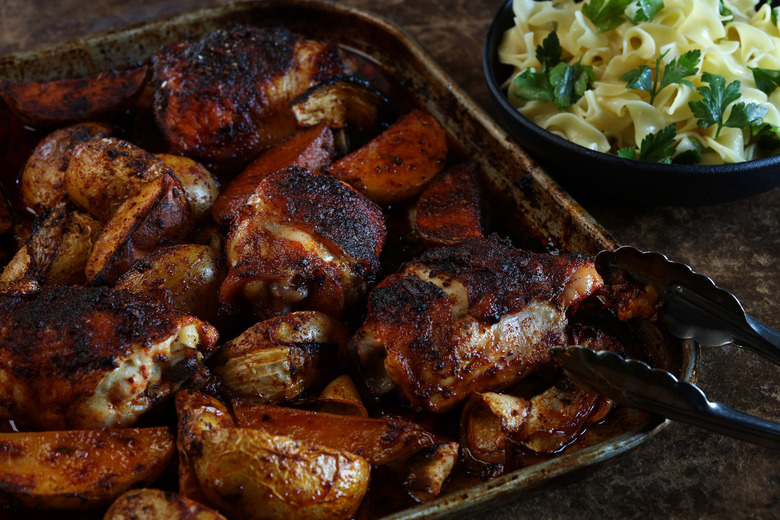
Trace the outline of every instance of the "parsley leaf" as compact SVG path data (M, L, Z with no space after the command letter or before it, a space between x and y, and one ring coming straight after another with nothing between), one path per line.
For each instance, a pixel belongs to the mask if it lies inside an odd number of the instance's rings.
M672 123L657 132L648 134L643 139L640 145L639 156L636 155L636 148L632 147L617 150L619 156L625 158L668 164L672 163L672 156L675 150L676 124Z
M697 74L698 70L697 66L701 55L700 50L690 50L678 58L672 60L661 69L662 60L669 51L667 50L656 59L656 69L655 78L649 66L643 65L622 75L620 79L627 82L627 89L645 90L650 93L650 104L652 104L658 93L667 86L675 83L687 85L691 88L695 88L693 83L683 78Z
M726 79L722 76L710 73L702 73L702 81L710 86L700 86L697 90L703 99L689 102L693 115L698 118L697 125L704 129L717 124L716 139L719 135L723 126L738 128L760 125L768 110L766 106L754 103L746 104L742 102L738 103L733 106L728 120L724 123L723 118L727 108L741 97L740 86L740 81L736 80L726 86Z
M606 32L620 25L625 19L624 12L627 7L633 0L591 0L588 4L584 4L582 8L582 13L593 22L594 25L599 32Z
M545 72L551 69L562 61L563 50L556 32L552 32L542 41L542 45L536 47L536 57L542 66L542 70Z
M550 72L549 78L553 87L554 101L560 110L569 106L580 98L593 82L594 78L593 68L589 65L581 65L581 59L577 63L570 65L564 62L557 64Z
M726 24L734 21L733 12L728 8L724 4L723 0L719 0L719 14L725 18L722 23L725 27Z
M636 5L637 7L637 12L632 20L634 23L647 22L652 21L655 15L664 8L663 0L639 0Z
M589 65L582 65L581 61L571 65L562 60L563 49L560 45L556 32L551 32L536 49L536 57L542 65L542 72L536 72L529 70L524 71L514 79L514 85L519 88L513 94L525 100L554 101L560 110L566 108L578 100L591 85L594 79L593 67Z
M756 86L761 91L768 95L772 93L780 84L780 70L749 67L753 74Z

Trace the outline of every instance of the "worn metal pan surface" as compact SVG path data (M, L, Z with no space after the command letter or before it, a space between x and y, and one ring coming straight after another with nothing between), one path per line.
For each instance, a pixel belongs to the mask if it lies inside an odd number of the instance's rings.
M380 65L405 92L411 102L433 114L446 129L453 143L464 157L481 164L487 187L495 196L495 212L500 214L507 230L541 238L548 247L591 254L618 246L615 240L512 141L443 71L410 35L393 23L365 11L321 1L305 0L236 3L192 12L128 28L0 58L0 79L39 81L83 76L148 60L160 45L183 38L199 37L212 30L237 24L271 25L283 24L309 37L330 39ZM617 409L604 423L590 429L575 444L556 456L491 480L454 487L435 501L399 511L385 518L410 519L465 515L476 510L499 505L575 477L628 452L652 436L668 423L661 418L626 409ZM641 324L636 333L654 361L683 380L694 381L696 376L697 352L692 343L672 341L651 324Z

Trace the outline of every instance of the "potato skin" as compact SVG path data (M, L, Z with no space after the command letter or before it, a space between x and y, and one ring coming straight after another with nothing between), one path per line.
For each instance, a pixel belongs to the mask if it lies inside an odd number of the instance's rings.
M212 323L218 320L218 293L221 283L227 272L225 261L209 246L194 244L183 244L161 248L137 264L121 277L114 288L128 290L137 294L147 295L172 304L174 308L183 313L193 315Z
M154 489L138 489L126 492L113 503L104 516L102 520L227 520L221 514L195 501L175 493Z
M108 71L84 78L64 79L45 82L0 81L0 92L7 103L23 121L34 126L60 125L94 118L105 114L119 111L130 105L144 84L147 76L148 65L117 71Z
M413 110L367 144L332 164L327 170L330 174L352 186L377 204L389 204L401 202L419 194L433 177L443 169L448 149L445 132L433 116L419 110Z
M192 159L186 157L168 154L157 154L156 157L162 160L170 168L183 185L196 222L208 214L219 194L220 190L216 177L205 167Z
M93 122L87 122L56 130L42 139L35 148L27 161L21 176L19 187L24 204L39 214L47 209L52 208L66 196L65 183L65 173L68 167L72 153L78 144L91 140L110 136L114 130L109 124Z
M149 428L57 431L14 433L0 433L0 505L41 509L83 509L105 505L130 488L152 483L163 471L174 452L174 437L166 426Z
M180 183L173 174L165 174L142 186L138 193L126 199L107 223L98 237L85 267L86 280L94 285L106 284L112 285L138 261L150 255L161 247L186 241L193 229L193 220L190 207Z
M65 173L65 189L70 200L103 222L107 221L124 201L138 192L141 186L165 174L173 174L172 170L164 162L153 155L130 143L117 138L107 137L79 143L74 149Z
M207 497L230 517L239 520L311 519L316 520L352 518L367 490L370 468L366 460L355 454L336 451L282 436L271 435L260 430L230 428L208 431L203 434L202 452L195 459L196 473Z

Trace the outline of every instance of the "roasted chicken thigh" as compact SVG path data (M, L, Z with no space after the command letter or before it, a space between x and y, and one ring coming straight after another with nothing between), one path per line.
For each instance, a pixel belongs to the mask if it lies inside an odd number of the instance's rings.
M214 328L196 318L173 313L168 307L128 292L103 288L51 287L36 293L0 292L0 414L32 429L93 429L130 426L144 413L169 395L201 365L201 358L216 344L217 334Z
M517 381L550 359L549 348L567 342L566 309L600 288L602 282L592 263L581 256L537 254L514 248L508 241L492 238L467 240L462 246L433 249L405 265L402 271L385 279L370 293L367 319L353 337L350 346L364 373L369 390L378 396L399 389L415 408L436 412L448 411L473 392L503 388Z
M263 179L232 226L226 242L226 256L230 270L220 290L221 300L229 304L239 304L243 299L251 304L259 316L266 319L293 310L318 310L340 319L353 309L377 279L379 271L379 257L386 235L383 215L379 207L347 184L327 175L314 175L301 168L288 168Z
M292 134L298 127L289 102L319 82L352 70L351 65L334 44L308 40L281 27L271 28L245 27L229 31L216 31L197 41L182 41L163 47L154 56L154 71L156 84L155 113L158 124L173 149L188 156L222 163L245 164L265 148Z

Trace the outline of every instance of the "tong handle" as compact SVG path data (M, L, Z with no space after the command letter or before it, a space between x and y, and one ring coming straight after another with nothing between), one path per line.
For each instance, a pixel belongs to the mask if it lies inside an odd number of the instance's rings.
M753 330L758 336L757 341L749 342L743 340L744 345L780 365L780 333L754 318L749 315L745 315L748 323Z
M664 416L670 419L701 427L711 431L776 450L780 450L780 424L765 420L739 411L718 402L701 401L690 397L682 397L686 404L694 406L684 406L653 400L629 391L624 391L625 399L635 406ZM695 387L687 383L680 383L678 389L681 395L690 394L691 390L685 387L693 387L697 393L701 392Z

